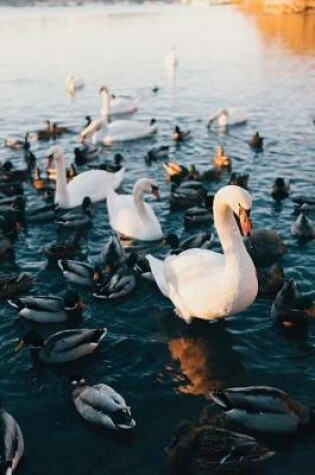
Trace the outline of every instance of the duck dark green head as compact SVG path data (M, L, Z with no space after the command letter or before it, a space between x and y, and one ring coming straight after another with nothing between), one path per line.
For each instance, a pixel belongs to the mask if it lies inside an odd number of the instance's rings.
M123 161L125 160L122 154L120 153L116 153L114 156L114 161L115 165L116 165L120 166Z
M82 312L86 305L82 302L78 293L74 291L67 291L64 296L63 299L63 307L66 312L74 317L82 316Z
M171 233L167 235L165 239L166 244L167 244L173 249L177 249L179 246L179 240L176 234L172 233Z
M22 349L27 346L31 347L33 349L39 349L44 348L44 340L43 338L38 332L34 331L28 331L20 341L16 348L16 352Z

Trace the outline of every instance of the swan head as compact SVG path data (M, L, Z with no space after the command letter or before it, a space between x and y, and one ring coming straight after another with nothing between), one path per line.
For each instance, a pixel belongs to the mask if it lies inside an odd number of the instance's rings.
M252 207L252 197L248 191L236 185L227 185L219 190L215 196L215 202L219 200L226 203L231 208L235 215L239 218L240 226L241 231L244 236L248 236L251 234L252 226L250 218L250 211Z
M48 151L48 167L51 165L54 160L56 160L57 161L62 159L64 155L63 154L63 150L61 147L56 145L57 146L52 146Z
M161 199L160 198L159 188L154 180L149 178L141 178L135 183L134 190L138 190L144 193L152 193L157 199Z
M100 94L106 93L105 94L109 95L109 90L107 86L103 85L102 87L101 85L100 92L99 90Z

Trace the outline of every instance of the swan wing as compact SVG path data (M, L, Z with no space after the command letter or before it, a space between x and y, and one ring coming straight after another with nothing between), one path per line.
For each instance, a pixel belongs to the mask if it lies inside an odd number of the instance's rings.
M160 290L165 297L169 298L169 292L168 283L165 279L164 274L164 261L160 260L149 254L145 256L149 263L152 275L153 275L154 279Z
M150 135L156 131L156 127L138 121L128 120L117 120L108 124L107 130L105 138L105 142L125 141L143 138Z

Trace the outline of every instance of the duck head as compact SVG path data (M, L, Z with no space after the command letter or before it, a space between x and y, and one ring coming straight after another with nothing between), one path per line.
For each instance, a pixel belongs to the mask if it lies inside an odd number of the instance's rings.
M120 166L125 160L125 159L121 153L116 153L114 156L114 161L115 165Z
M165 239L165 243L169 245L171 248L172 249L177 249L179 246L179 240L176 234L172 233L171 233L167 235Z
M86 309L86 306L82 301L78 293L74 291L67 291L63 298L63 307L66 313L70 315L70 317L76 318L82 316L82 312L85 307Z
M23 349L24 347L28 346L32 349L37 350L44 348L44 340L43 338L38 332L34 331L28 331L20 341L17 346L16 345L15 351L19 351Z

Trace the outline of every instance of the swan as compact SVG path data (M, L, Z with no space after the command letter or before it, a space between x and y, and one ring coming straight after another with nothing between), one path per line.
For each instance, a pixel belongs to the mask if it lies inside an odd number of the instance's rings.
M129 96L121 96L111 95L110 100L110 105L111 115L118 115L131 114L137 111L137 105L133 98ZM107 116L108 112L107 102L108 100L108 91L106 86L101 86L100 92L102 103L100 114L102 116Z
M101 170L91 170L83 172L78 175L68 184L67 183L65 168L65 158L62 149L58 146L53 146L49 151L49 160L55 160L56 164L56 183L55 204L58 204L62 208L73 208L81 205L84 198L89 197L93 203L106 199L109 189L113 188L116 189L120 184L124 175L125 169L123 168L116 173L111 173Z
M165 60L165 67L170 70L173 70L177 68L178 64L178 58L177 58L175 46L172 46L172 47L168 54L166 55Z
M76 77L72 75L68 75L65 82L65 86L67 91L70 95L74 95L76 92L77 91L83 89L85 86L84 82L79 78L76 78Z
M25 447L23 434L19 425L13 416L9 413L0 405L0 466L1 472L5 475L12 475L15 471L20 461L24 454Z
M92 139L94 143L102 143L107 146L109 146L116 142L128 141L142 139L150 136L156 132L157 130L154 119L151 120L150 124L145 124L141 122L133 120L119 120L109 121L109 117L111 113L110 102L110 97L109 90L103 86L103 95L106 100L102 110L103 116L90 124L86 129L81 132L80 137L83 141L93 135Z
M168 256L164 262L157 259L151 255L147 256L155 280L162 293L175 304L177 315L189 323L193 317L210 320L238 313L246 309L255 300L258 290L258 285L255 267L247 252L232 212L239 215L242 233L248 235L251 231L251 222L248 214L252 204L251 196L246 190L234 185L229 185L220 189L216 194L214 200L214 220L224 253L220 254L205 249L189 249L176 256Z
M112 188L108 194L107 205L110 226L117 232L122 235L132 238L144 241L155 241L163 238L163 232L159 222L153 210L149 204L144 202L144 193L151 193L159 199L159 190L154 181L148 178L143 178L136 181L134 185L132 195L118 195Z
M208 121L208 127L212 126L213 122L217 121L217 126L224 129L225 128L231 126L245 125L247 123L247 119L246 115L244 111L239 111L235 109L230 109L225 108L218 110L215 114L211 115Z

